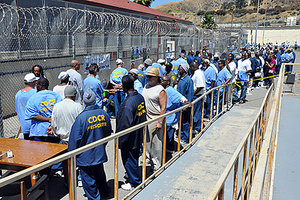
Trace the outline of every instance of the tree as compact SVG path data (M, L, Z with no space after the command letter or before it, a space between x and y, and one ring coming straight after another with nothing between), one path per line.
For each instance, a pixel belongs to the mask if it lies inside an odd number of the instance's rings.
M150 7L151 3L155 0L134 0L134 2L145 6Z
M217 25L212 15L207 13L206 12L203 18L202 17L202 21L201 24L202 22L202 27L205 28L209 29L216 28Z

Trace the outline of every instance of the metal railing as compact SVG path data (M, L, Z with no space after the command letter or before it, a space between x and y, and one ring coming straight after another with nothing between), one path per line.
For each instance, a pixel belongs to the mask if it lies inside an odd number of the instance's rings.
M248 134L244 137L221 176L211 192L208 199L218 199L219 200L224 199L224 191L225 183L233 171L233 184L232 199L248 199L255 200L263 198L267 199L270 195L272 171L274 156L274 150L278 132L280 112L281 99L283 88L283 81L284 77L285 63L283 63L280 70L276 87L273 85L269 88L259 111L249 129ZM241 173L239 173L239 160L242 156L242 162ZM300 64L295 64L289 63L289 65L300 65ZM241 180L241 184L238 184L238 180Z
M189 105L185 105L177 109L153 119L147 121L102 139L69 152L63 154L48 160L37 165L23 170L4 178L0 179L0 187L7 185L48 167L68 159L69 194L69 199L76 199L76 156L86 151L106 143L110 141L114 141L114 198L118 200L118 158L119 160L118 151L118 138L139 129L143 128L143 151L142 158L143 156L142 169L142 183L123 198L126 199L135 194L150 181L157 176L180 156L195 143L215 120L233 106L232 100L233 98L233 83L224 85L211 89L195 100ZM148 177L146 177L146 142L147 126L160 119L164 119L164 127L162 151L163 155L162 162L162 166L156 171ZM175 113L179 113L179 118L178 123L179 127L178 132L178 143L177 152L170 160L166 161L166 138L167 134L166 127L166 117ZM184 112L190 112L190 116L191 118L190 123L189 142L185 147L181 148L180 144L182 113ZM201 131L194 136L192 135L193 127L193 110L195 103L202 100L202 108ZM210 106L210 121L204 126L203 116L204 114L204 100L209 94L211 97L211 104L206 106ZM192 109L185 110L190 107ZM221 96L222 101L219 100ZM217 98L217 101L213 100Z

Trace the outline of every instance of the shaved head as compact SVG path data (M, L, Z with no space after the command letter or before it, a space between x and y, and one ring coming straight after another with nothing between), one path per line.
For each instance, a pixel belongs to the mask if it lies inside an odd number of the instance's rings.
M170 77L166 76L163 76L161 80L161 85L165 88L167 88L170 84Z
M70 65L72 66L70 67L77 71L78 70L80 69L80 65L78 61L76 60L72 60Z

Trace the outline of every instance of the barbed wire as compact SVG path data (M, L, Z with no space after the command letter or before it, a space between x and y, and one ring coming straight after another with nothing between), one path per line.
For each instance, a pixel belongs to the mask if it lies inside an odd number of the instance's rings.
M105 33L109 33L133 35L140 35L157 34L159 29L159 35L176 35L190 36L195 34L195 26L177 22L177 31L175 31L175 22L161 21L141 18L115 13L101 12L71 8L61 7L42 7L24 8L0 3L0 37L23 38L30 37L36 35L58 35L71 34L75 32L80 33L94 34Z

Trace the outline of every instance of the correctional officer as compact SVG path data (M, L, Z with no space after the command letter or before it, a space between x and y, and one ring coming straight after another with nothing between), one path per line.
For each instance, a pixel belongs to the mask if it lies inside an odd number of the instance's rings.
M118 132L134 126L143 122L146 121L146 113L145 102L143 96L137 92L134 88L134 84L136 80L130 75L127 75L122 78L123 89L127 96L124 101L120 106L116 120L116 131ZM121 149L122 161L128 177L125 184L121 185L122 189L127 190L131 190L135 187L141 183L138 167L139 152L142 142L143 130L142 128L137 130L123 136L119 138L119 148Z
M21 126L19 130L18 135L21 133L23 133L24 139L29 139L29 136L31 124L31 120L26 120L25 117L25 111L27 102L31 96L33 96L36 92L35 86L36 80L40 79L33 74L34 73L28 73L24 78L25 88L22 88L24 89L18 91L15 97L15 104L16 110Z
M187 64L181 64L179 67L178 72L180 77L181 77L178 83L178 85L177 90L190 102L192 102L194 94L194 87L193 82L189 75L187 74L189 69L189 65ZM190 109L188 109L182 113L182 129L181 138L183 142L187 143L189 139L190 123Z
M123 62L121 59L117 59L116 62L117 67L111 74L110 78L110 82L113 86L115 91L114 97L115 107L115 114L116 116L120 105L123 101L125 98L125 94L122 89L122 77L128 74L128 71L124 68L123 67Z
M26 106L25 115L25 120L31 120L30 136L33 140L37 141L54 142L59 142L59 138L52 135L48 135L47 130L51 123L51 118L52 112L54 105L63 99L56 93L52 91L48 90L49 85L49 81L45 78L41 77L37 82L37 93L32 96L28 101Z
M84 110L79 114L74 123L72 127L70 135L69 142L68 150L71 151L96 141L104 138L110 135L112 131L109 117L105 111L101 109L96 103L96 97L94 93L91 89L87 89L87 90L84 94L83 99L86 106ZM92 149L84 152L76 157L76 163L80 170L82 181L83 188L88 199L96 200L100 200L100 196L106 196L109 190L106 181L106 177L103 166L103 163L107 162L107 156L105 148L107 144L103 144Z
M97 73L99 69L98 65L94 63L90 65L89 70L89 74L85 80L84 81L84 92L86 92L88 88L92 89L96 96L96 104L101 108L102 108L103 100L103 96L104 90L101 81L96 78Z

